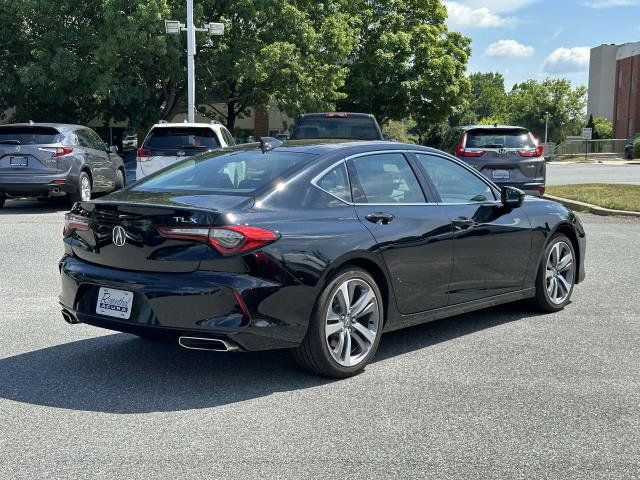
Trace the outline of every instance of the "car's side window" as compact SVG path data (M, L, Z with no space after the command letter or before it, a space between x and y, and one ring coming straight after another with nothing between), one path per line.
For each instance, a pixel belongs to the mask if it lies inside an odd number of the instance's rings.
M86 148L94 148L90 139L88 135L87 136L87 131L83 129L80 129L75 132L80 146Z
M423 154L416 154L419 163L424 169L431 180L439 195L443 203L480 203L495 200L495 196L489 185L473 174L454 162L442 157Z
M351 191L347 174L345 163L340 163L320 178L316 183L318 187L340 199L348 202L352 201Z
M390 204L425 203L425 196L411 167L402 153L379 153L360 157L350 160L355 177L354 198L356 203L377 203Z
M87 133L90 139L94 149L104 151L106 151L106 146L105 144L102 140L97 133L92 130L86 130Z

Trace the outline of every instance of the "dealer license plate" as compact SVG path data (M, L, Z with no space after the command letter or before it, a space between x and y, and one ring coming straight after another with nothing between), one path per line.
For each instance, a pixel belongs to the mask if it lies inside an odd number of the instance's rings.
M129 319L131 314L133 299L133 294L132 292L103 287L102 286L99 290L96 308L96 313L99 314L122 319Z
M28 164L28 158L25 156L11 156L10 159L10 165L13 166L27 166Z

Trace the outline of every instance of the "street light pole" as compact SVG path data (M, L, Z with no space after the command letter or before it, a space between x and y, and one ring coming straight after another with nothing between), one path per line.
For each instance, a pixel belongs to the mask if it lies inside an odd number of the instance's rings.
M187 65L188 97L187 112L188 122L192 123L195 122L195 66L194 61L196 41L195 40L195 32L193 20L193 0L187 0Z
M548 142L548 126L549 112L545 112L545 139L544 143L547 144Z
M195 68L194 59L196 52L196 32L205 32L211 35L219 36L224 34L224 23L218 23L210 22L201 27L195 27L193 20L193 0L187 0L187 23L185 25L176 20L165 20L165 30L167 34L179 34L183 31L187 31L187 118L190 123L195 122L195 108L196 104L195 97Z

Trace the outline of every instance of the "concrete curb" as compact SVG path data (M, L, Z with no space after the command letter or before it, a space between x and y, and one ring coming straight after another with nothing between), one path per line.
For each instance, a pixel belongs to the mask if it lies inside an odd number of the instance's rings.
M573 210L587 212L604 216L624 216L640 218L640 212L609 209L586 203L554 196L545 193L544 197L551 200L558 202Z

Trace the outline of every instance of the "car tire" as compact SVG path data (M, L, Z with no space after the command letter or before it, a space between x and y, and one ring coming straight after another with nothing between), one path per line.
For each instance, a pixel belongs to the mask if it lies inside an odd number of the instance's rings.
M124 173L120 168L116 171L115 190L121 190L125 185L125 177Z
M348 266L340 270L329 279L318 298L311 317L307 333L300 346L293 351L294 358L301 367L313 373L334 378L347 378L360 373L366 366L374 355L378 347L384 323L384 307L383 298L374 279L366 270L353 266Z
M545 248L539 266L536 281L536 293L533 300L536 308L545 312L556 312L563 309L570 301L577 276L577 261L574 247L569 238L563 234L556 234L550 239Z
M92 185L91 178L87 172L83 171L79 174L78 183L78 187L76 192L69 194L69 199L72 204L76 202L87 201L91 199Z

